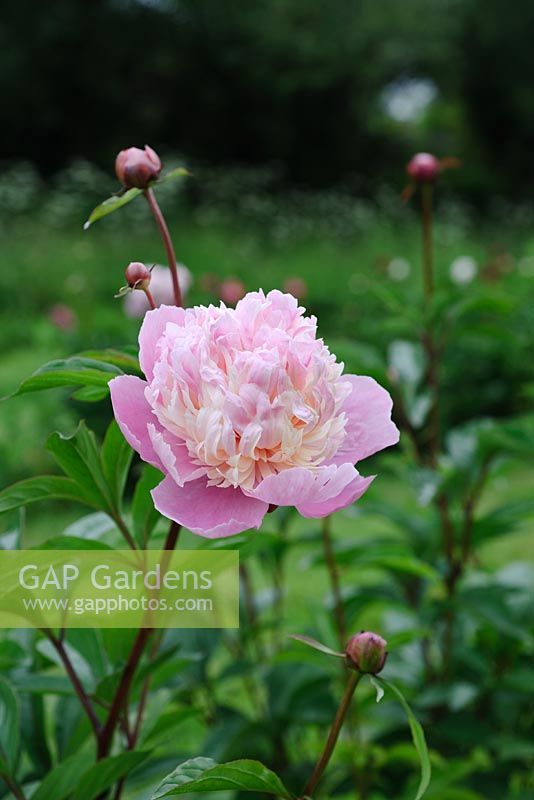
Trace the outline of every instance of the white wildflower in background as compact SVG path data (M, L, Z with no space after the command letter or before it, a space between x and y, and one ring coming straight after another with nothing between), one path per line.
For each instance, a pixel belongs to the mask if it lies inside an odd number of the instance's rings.
M473 281L477 274L478 270L478 265L476 261L473 257L466 255L455 258L450 266L450 276L452 281L457 284L467 284Z

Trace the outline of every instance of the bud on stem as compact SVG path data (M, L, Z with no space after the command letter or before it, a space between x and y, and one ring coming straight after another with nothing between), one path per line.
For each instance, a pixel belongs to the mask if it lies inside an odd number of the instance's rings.
M377 675L383 668L385 664L387 656L387 642L376 633L362 631L361 633L352 637L347 644L345 652L347 666L363 674Z
M151 271L141 262L131 262L127 267L125 271L125 275L127 283L130 289L135 290L140 290L144 292L150 305L151 309L155 309L156 305L152 294L149 288L151 277Z
M117 177L126 189L134 188L145 189L154 181L158 179L162 168L161 160L154 150L147 145L142 149L135 147L131 147L121 151L116 158L115 169Z

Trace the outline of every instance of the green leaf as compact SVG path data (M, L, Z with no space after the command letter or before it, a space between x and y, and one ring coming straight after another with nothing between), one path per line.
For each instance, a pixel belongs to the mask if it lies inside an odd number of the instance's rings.
M239 760L218 765L213 759L199 757L186 761L169 774L151 796L150 800L159 800L166 797L182 794L202 792L233 791L248 791L258 793L275 795L289 800L292 796L282 783L278 776L257 761L249 760Z
M48 540L39 546L39 550L113 550L110 546L101 542L84 539L80 537L66 536L60 536Z
M145 465L143 471L141 478L137 482L134 493L131 510L135 540L142 548L146 545L151 534L160 516L155 508L150 492L162 480L162 473L151 465Z
M113 419L107 430L101 450L101 459L104 476L111 491L112 501L116 509L120 511L122 497L129 469L133 455L133 450L123 436L117 424Z
M138 197L144 191L137 188L133 188L112 196L108 198L96 207L91 213L84 225L84 230L87 230L93 223L106 216L116 211ZM152 185L162 184L189 175L188 171L182 167L178 167L152 183Z
M186 169L182 167L177 167L164 175L157 181L155 185L162 184L173 181L180 178L188 177L191 173Z
M0 772L12 774L15 768L19 745L20 729L20 711L17 697L10 684L2 677L0 677Z
M92 800L97 797L103 792L141 763L147 758L149 752L137 751L132 751L103 759L91 767L78 777L78 787L72 796L72 800Z
M108 382L114 377L123 373L121 369L115 365L92 359L75 356L67 359L57 360L49 362L41 367L21 384L13 396L17 396L31 392L72 385L107 387Z
M87 402L91 403L98 402L108 397L109 393L108 387L92 386L85 386L78 389L72 394L72 398L80 402Z
M36 502L46 500L65 500L79 502L89 506L93 505L92 501L86 493L82 492L76 482L70 478L58 476L40 476L18 482L0 492L0 513L24 506Z
M96 440L94 433L87 428L84 422L81 422L75 432L70 437L57 432L51 435L47 441L46 447L54 455L55 459L63 471L76 482L81 492L90 500L92 505L99 509L106 510L113 508L112 491L105 478Z
M102 350L87 350L77 354L81 358L91 359L118 367L123 373L142 374L138 358L129 353L109 348Z
M379 703L382 699L384 695L384 690L380 684L376 681L374 676L369 675L369 679L376 692L376 702Z
M76 788L80 782L80 775L91 765L92 759L90 755L86 754L76 754L66 759L60 763L46 776L32 796L32 800L49 800L54 797L54 800L63 800L71 794Z
M84 230L87 230L93 223L106 216L116 211L138 197L142 194L142 190L137 188L131 188L125 192L111 196L94 208L84 225Z
M403 695L397 687L379 676L375 676L375 680L381 687L390 691L396 696L405 711L411 731L415 748L419 757L421 769L421 773L420 782L414 800L420 800L424 795L430 783L431 773L431 768L429 756L423 729L413 713Z
M330 648L316 640L310 637L305 636L296 634L290 634L290 638L294 639L307 645L325 654L341 658L344 658L344 653L338 652Z

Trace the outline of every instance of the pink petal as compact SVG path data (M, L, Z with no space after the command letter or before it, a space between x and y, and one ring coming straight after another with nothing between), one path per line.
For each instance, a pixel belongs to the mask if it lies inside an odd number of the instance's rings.
M230 536L252 528L259 528L269 504L244 495L240 489L212 487L208 487L205 478L186 483L182 489L168 475L152 492L155 507L161 514L183 525L191 531L207 538L220 538Z
M399 431L391 419L392 401L389 393L370 377L353 375L343 375L343 380L351 381L352 391L345 401L341 410L347 414L346 435L339 449L329 463L341 465L348 462L353 464L385 448L395 444L399 441Z
M171 322L179 325L183 325L185 314L184 309L173 306L165 306L163 305L158 308L148 311L145 316L139 334L139 355L140 365L148 381L152 381L154 363L157 357L157 344L165 330L167 323Z
M205 474L205 468L200 467L192 462L185 444L167 431L162 429L155 423L149 422L148 427L148 433L153 447L165 470L179 486L183 486L185 482L193 480Z
M283 506L295 506L302 515L307 517L324 516L353 502L361 496L374 478L362 478L352 464L346 463L340 466L330 465L314 471L299 467L291 468L266 478L253 490L249 494L268 503Z
M147 383L136 376L123 375L110 380L109 385L113 409L116 420L124 436L133 449L137 451L143 460L164 471L161 461L155 451L149 435L148 426L151 423L159 426L150 406L146 400L144 393Z
M357 474L349 484L336 496L328 499L323 502L308 502L297 505L297 509L302 516L314 518L323 517L333 513L338 510L352 504L362 496L374 479L375 476L365 477Z

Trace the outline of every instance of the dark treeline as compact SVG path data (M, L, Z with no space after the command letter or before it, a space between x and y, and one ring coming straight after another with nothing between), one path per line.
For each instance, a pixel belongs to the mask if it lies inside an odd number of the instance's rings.
M383 178L400 180L402 164L415 148L463 158L464 168L453 180L476 201L493 192L529 196L534 176L534 50L531 45L534 3L526 0L456 0L100 0L51 0L45 4L32 0L3 1L0 25L0 69L2 160L31 159L46 176L78 156L106 166L120 147L146 142L209 163L270 164L288 182L319 187L345 183L363 192ZM380 99L386 86L411 78L430 79L437 90L436 99L418 122L397 122L384 112Z

